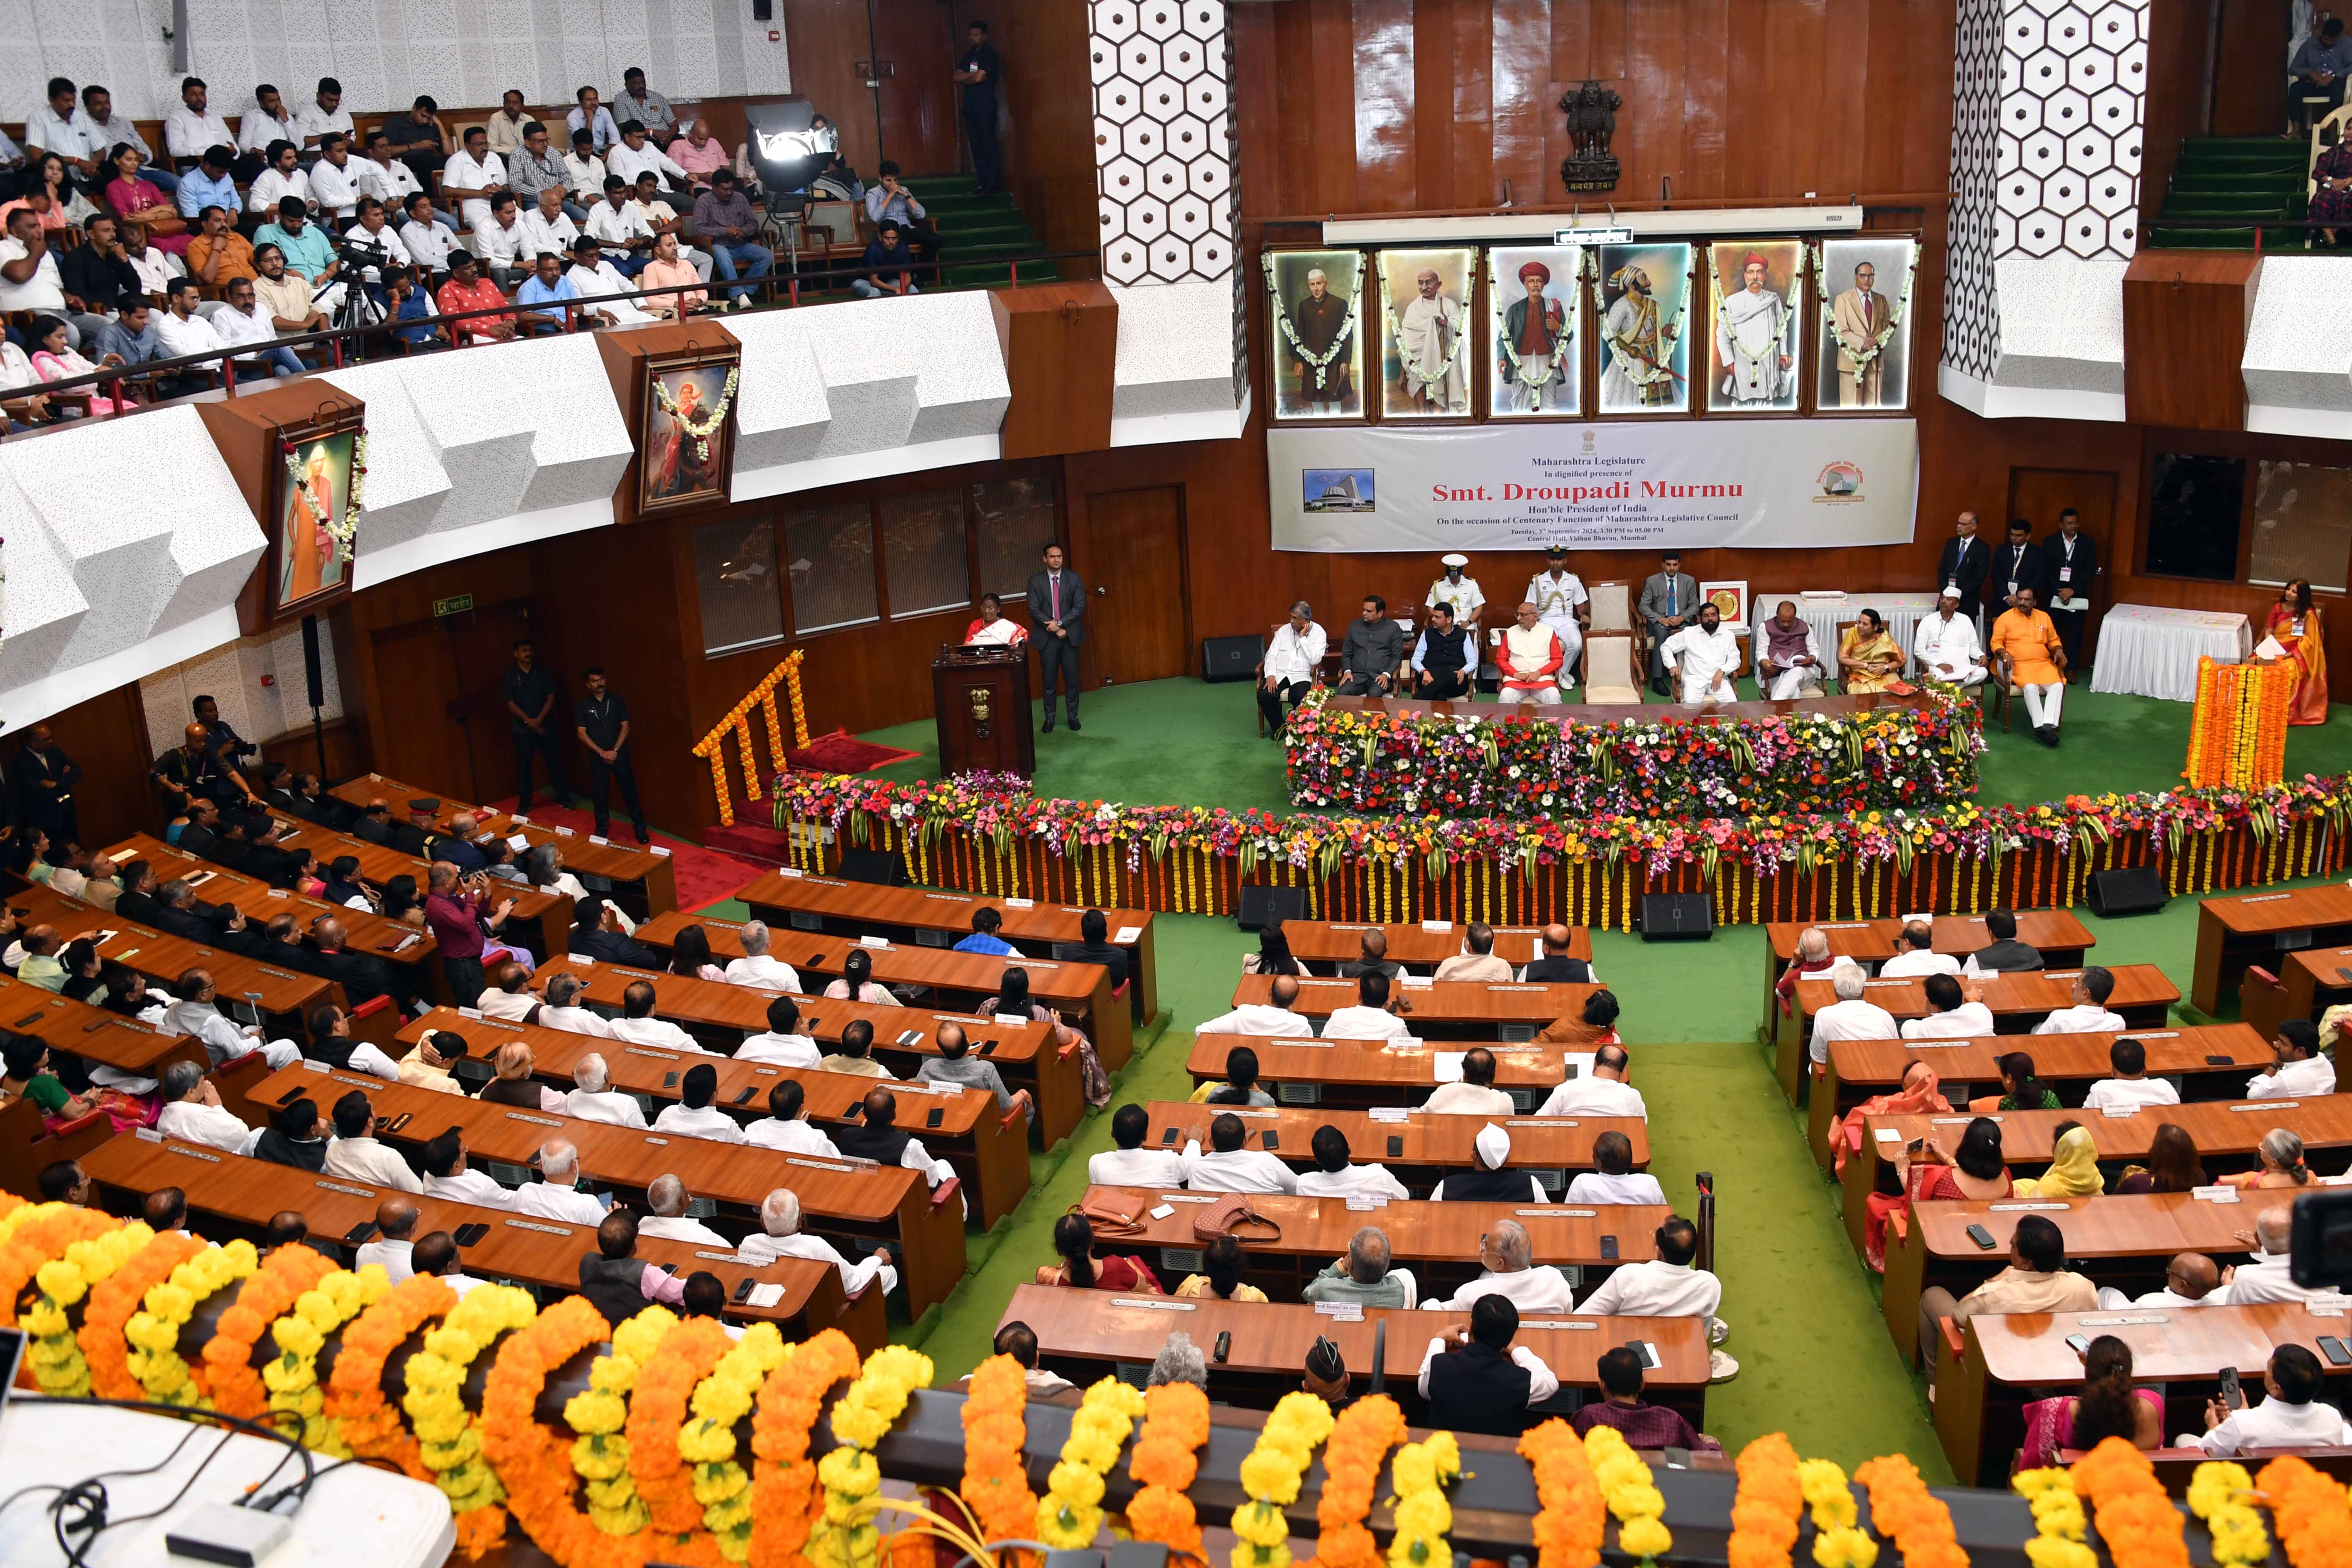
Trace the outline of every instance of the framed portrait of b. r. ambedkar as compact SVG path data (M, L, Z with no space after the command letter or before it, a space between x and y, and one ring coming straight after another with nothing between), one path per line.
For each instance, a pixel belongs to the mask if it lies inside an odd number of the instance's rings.
M1473 361L1469 346L1476 252L1467 248L1383 250L1376 258L1381 306L1382 418L1387 419L1467 418L1471 413L1470 382Z
M1819 247L1815 266L1821 311L1820 363L1817 406L1822 413L1906 408L1909 390L1909 309L1918 247L1911 236L1829 239Z
M1799 241L1790 240L1717 240L1708 249L1712 312L1712 354L1708 405L1710 411L1730 413L1793 412L1798 406L1800 384L1799 342L1804 252Z
M1358 251L1294 250L1264 252L1262 261L1268 291L1276 418L1286 420L1359 419L1365 412L1360 391L1364 312L1363 289L1364 257Z
M1685 413L1690 408L1688 345L1685 332L1693 247L1681 242L1601 246L1598 257L1601 292L1599 413L1661 415Z
M1486 251L1490 336L1487 397L1490 417L1577 416L1583 412L1580 347L1584 250L1573 245L1520 247L1496 247Z

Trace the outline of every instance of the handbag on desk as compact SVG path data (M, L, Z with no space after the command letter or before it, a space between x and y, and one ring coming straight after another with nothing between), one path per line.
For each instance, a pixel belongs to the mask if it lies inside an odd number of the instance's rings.
M1087 1218L1097 1239L1139 1236L1145 1228L1140 1212L1131 1213L1108 1197L1090 1194L1086 1199L1070 1206L1066 1213L1080 1215Z
M1244 1194L1228 1193L1218 1195L1216 1201L1195 1212L1194 1237L1203 1243L1234 1235L1240 1225L1253 1224L1267 1227L1272 1235L1251 1238L1268 1241L1279 1241L1282 1233L1279 1225L1255 1211Z

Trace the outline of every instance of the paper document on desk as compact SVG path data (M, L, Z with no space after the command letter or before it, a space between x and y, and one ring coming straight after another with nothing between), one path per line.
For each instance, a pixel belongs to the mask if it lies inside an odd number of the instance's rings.
M1113 945L1127 945L1139 942L1142 931L1140 926L1121 926L1113 935Z
M1432 1054L1433 1081L1438 1084L1463 1082L1463 1064L1467 1052L1439 1051Z
M747 1298L747 1304L754 1308L766 1309L779 1305L783 1296L783 1287L777 1283L760 1283L753 1286Z
M2273 637L2265 636L2253 650L2253 657L2267 659L2278 659L2287 657L2287 650Z

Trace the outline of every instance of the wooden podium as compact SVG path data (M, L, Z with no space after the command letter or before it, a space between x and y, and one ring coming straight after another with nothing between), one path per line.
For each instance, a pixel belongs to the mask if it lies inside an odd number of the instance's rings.
M1001 772L1033 777L1035 765L1028 658L1025 647L943 645L933 665L935 711L941 776L973 771Z

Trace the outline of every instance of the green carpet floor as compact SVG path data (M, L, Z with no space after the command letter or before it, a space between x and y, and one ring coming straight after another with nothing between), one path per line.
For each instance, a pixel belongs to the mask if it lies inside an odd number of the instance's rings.
M1595 934L1595 966L1625 1005L1622 1027L1651 1111L1653 1168L1678 1207L1691 1205L1696 1171L1713 1172L1717 1194L1719 1271L1739 1376L1709 1391L1707 1428L1731 1447L1774 1429L1787 1432L1800 1449L1852 1466L1879 1452L1905 1451L1937 1482L1949 1481L1918 1382L1899 1361L1878 1316L1876 1284L1845 1244L1833 1194L1804 1148L1801 1121L1781 1101L1756 1037L1763 933L1752 926L1721 929L1706 945L1647 944L1622 933ZM1082 733L1039 736L1039 791L1060 795L1286 808L1279 749L1256 736L1247 688L1183 679L1087 694ZM2021 734L1991 735L1983 798L2030 803L2074 791L2159 789L2176 781L2186 742L2187 706L2076 691L2067 697L2065 746L2053 752ZM972 1242L973 1270L946 1304L899 1332L933 1356L942 1381L961 1375L983 1357L1013 1289L1052 1258L1050 1226L1084 1191L1086 1157L1108 1146L1108 1116L1096 1114L1061 1148L1032 1158L1037 1188L1010 1219ZM1255 944L1226 920L1162 915L1155 921L1165 1029L1118 1077L1113 1102L1181 1097L1192 1025L1228 1007L1241 955ZM2158 914L2105 921L2081 909L2103 963L2158 963L2184 992L2190 979L2195 900L2179 899ZM2352 715L2291 736L2290 772L2352 766ZM866 738L928 753L882 771L887 777L924 778L936 768L929 723L877 731Z

